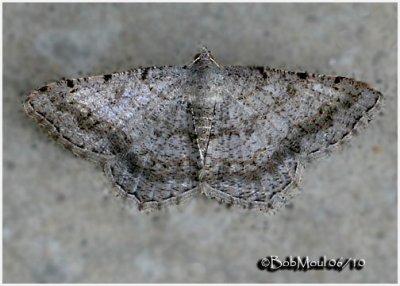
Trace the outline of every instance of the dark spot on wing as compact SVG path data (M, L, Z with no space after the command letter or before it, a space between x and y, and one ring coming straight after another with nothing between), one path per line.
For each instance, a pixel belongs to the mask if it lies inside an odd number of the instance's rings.
M256 67L256 68L263 77L265 80L267 77L267 73L266 75L265 68L263 67Z
M110 80L111 80L112 76L111 74L108 74L104 75L104 81L106 82Z
M307 79L308 75L308 73L306 72L298 72L297 75L299 79Z
M335 84L337 84L341 82L344 78L345 77L337 76L334 81Z
M38 89L40 92L46 92L48 90L48 86L44 86Z
M73 88L74 86L73 80L67 79L67 85L68 87Z

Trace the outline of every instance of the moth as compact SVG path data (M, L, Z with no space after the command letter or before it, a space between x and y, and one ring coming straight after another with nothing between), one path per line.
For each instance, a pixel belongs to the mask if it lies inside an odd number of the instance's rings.
M350 78L280 70L266 67L222 66L216 62L208 49L202 48L190 65L140 68L118 73L58 81L39 88L29 95L24 104L25 111L49 132L51 137L78 156L94 161L102 165L118 194L137 203L139 209L158 209L171 204L177 204L199 192L229 205L238 205L270 212L286 204L297 191L296 187L304 164L328 152L351 138L355 131L372 119L382 100L382 94L365 83Z

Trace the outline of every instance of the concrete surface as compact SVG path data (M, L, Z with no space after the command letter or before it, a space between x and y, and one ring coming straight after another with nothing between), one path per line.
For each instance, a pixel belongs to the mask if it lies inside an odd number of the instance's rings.
M5 4L3 12L3 143L3 282L288 282L397 282L396 220L397 194L396 182L397 128L397 55L396 4L76 4ZM266 65L283 68L349 76L365 81L382 91L386 99L382 114L348 146L314 163L303 173L302 194L274 216L226 208L213 201L198 196L187 204L160 212L147 214L125 208L122 201L110 194L111 188L98 166L75 157L55 143L22 111L21 102L30 91L54 80L126 70L138 66L188 64L202 44L208 46L221 64ZM328 258L349 257L366 259L366 266L361 271L280 271L272 273L258 270L256 262L266 255L318 257L325 254Z

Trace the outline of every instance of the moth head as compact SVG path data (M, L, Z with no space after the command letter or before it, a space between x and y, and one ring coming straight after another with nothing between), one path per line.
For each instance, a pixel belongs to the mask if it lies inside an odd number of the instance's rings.
M208 47L203 46L199 52L194 57L193 63L191 64L207 64L212 63L218 66L219 68L219 66L215 60L211 53L207 48Z

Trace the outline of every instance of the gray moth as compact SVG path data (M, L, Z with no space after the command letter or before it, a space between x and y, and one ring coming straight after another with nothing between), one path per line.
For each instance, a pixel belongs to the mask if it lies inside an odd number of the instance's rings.
M365 83L350 78L280 70L266 67L228 66L223 68L204 47L190 65L141 68L119 73L59 81L47 85L32 92L23 104L26 112L45 128L52 137L76 155L100 163L118 194L137 203L139 209L157 209L170 204L178 204L199 192L229 205L234 205L266 211L273 211L286 204L296 192L302 165L328 152L349 139L357 129L370 121L378 108L383 95Z

